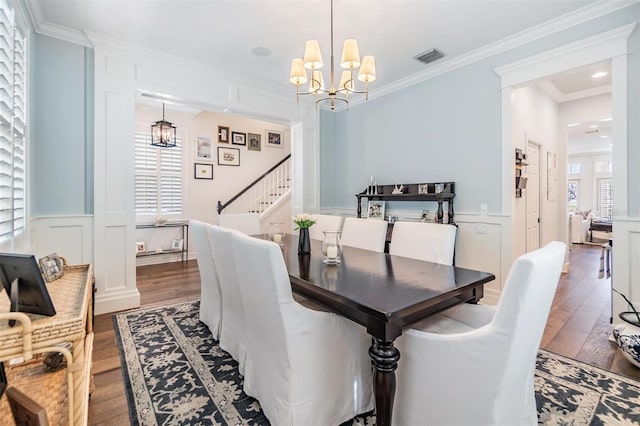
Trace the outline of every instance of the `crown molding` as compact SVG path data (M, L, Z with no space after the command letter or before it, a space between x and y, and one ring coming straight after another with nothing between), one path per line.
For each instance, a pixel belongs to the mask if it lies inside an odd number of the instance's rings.
M375 99L463 67L540 39L550 35L570 28L588 21L611 13L639 2L640 0L629 0L611 1L599 0L578 10L553 19L516 34L457 57L453 58L434 66L429 69L412 75L385 86L370 91L368 99ZM365 100L359 99L351 103L352 106L362 104Z

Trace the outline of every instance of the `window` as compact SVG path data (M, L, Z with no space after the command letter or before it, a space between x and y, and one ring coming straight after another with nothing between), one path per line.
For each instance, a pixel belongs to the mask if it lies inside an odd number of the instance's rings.
M178 136L176 147L168 148L159 148L151 145L150 127L138 126L135 136L135 207L137 215L155 214L161 212L165 214L182 214L182 139Z
M595 163L595 169L597 174L606 173L612 173L613 171L613 165L612 161L608 160L597 160Z
M597 179L598 195L598 205L600 217L609 219L610 220L612 219L613 207L613 202L612 179L608 178L601 178Z
M569 180L568 185L568 203L569 211L574 212L578 210L579 202L579 180Z
M581 172L581 163L569 163L568 172L568 174L573 175L579 175Z
M27 124L26 113L27 108L26 87L26 76L27 40L23 32L16 24L15 13L4 0L0 0L0 243L13 242L16 238L24 233L25 225L25 163L25 129Z

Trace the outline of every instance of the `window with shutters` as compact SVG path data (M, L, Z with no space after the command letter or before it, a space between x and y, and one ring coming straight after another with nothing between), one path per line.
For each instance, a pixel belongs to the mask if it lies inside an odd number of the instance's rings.
M24 233L25 225L25 167L26 161L25 157L26 145L25 137L27 102L26 92L27 46L27 39L24 31L17 26L16 22L15 11L11 9L5 0L0 0L0 244L14 241L18 237Z
M137 215L146 215L160 213L165 214L181 214L183 209L182 202L182 137L177 137L177 147L165 148L160 148L151 145L150 126L138 126L135 135L135 207Z
M613 200L612 179L608 178L601 178L597 179L598 195L598 205L600 217L609 219L610 220L612 219L613 207Z

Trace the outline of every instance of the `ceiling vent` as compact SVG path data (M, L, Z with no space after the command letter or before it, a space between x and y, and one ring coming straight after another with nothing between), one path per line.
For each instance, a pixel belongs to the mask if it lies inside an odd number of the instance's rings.
M443 53L435 48L433 48L420 54L414 57L417 60L426 64L430 63L439 59L443 57L444 55Z

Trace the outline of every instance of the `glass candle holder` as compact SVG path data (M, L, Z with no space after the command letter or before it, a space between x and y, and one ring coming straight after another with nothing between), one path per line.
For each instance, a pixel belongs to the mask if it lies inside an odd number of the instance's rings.
M283 247L284 244L284 235L285 237L284 228L284 223L271 223L270 232L269 236L271 240Z
M324 257L323 262L327 264L336 264L341 262L340 257L342 253L341 231L323 231L324 235L324 238L322 246L322 252Z

